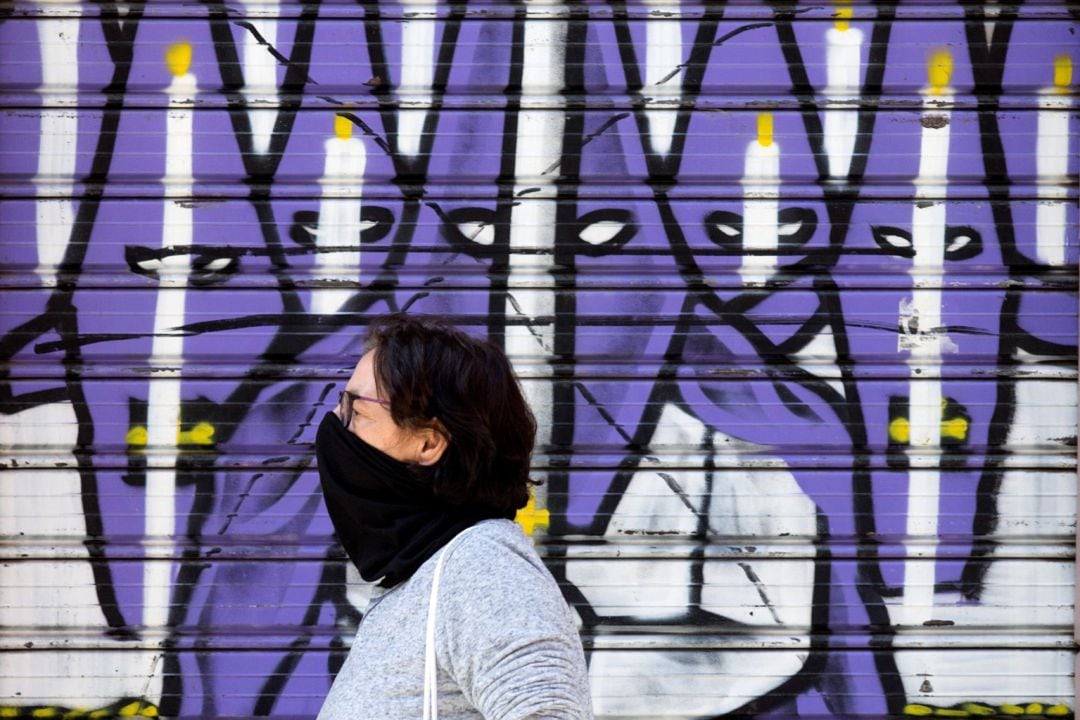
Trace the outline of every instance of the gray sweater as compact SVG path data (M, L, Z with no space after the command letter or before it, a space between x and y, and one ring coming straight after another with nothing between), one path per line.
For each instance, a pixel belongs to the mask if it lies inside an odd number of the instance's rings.
M438 596L436 631L439 720L544 718L575 720L592 718L586 666L579 635L570 611L555 582L518 524L508 520L485 520L460 540L444 563ZM319 720L418 719L422 718L425 639L428 606L435 564L445 548L424 563L409 580L389 590L376 588L348 656L320 711Z

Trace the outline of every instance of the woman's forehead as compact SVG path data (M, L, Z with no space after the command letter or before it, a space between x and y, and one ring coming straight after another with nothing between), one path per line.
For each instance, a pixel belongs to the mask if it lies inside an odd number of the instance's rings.
M374 374L373 353L369 351L364 353L356 364L352 375L347 384L347 389L355 393L369 395L374 397L377 385Z

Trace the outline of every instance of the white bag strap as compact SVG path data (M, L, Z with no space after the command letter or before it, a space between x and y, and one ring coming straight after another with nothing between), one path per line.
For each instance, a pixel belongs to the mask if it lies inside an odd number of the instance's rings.
M443 564L455 545L475 526L471 526L461 532L447 544L436 564L432 581L427 620L425 648L424 691L423 720L437 720L437 670L435 634L436 628L436 611L438 592L442 571Z

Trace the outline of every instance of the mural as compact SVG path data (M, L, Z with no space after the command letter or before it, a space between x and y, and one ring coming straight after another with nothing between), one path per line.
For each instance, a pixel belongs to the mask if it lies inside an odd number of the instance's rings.
M0 9L0 452L0 638L0 717L314 716L347 652L368 595L331 533L312 463L315 425L348 379L370 317L389 311L440 313L507 348L542 426L534 472L546 482L520 517L577 613L586 645L598 717L1073 716L1076 451L1078 113L1073 73L1078 11L1068 3L796 3L304 2L191 2L15 3Z

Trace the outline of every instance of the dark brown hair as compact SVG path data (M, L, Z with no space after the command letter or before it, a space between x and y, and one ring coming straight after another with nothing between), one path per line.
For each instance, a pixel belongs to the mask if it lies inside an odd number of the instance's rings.
M536 434L536 423L505 353L491 342L475 339L436 316L393 314L376 319L369 328L367 348L373 351L375 381L383 397L389 400L392 419L403 428L431 428L444 435L449 443L441 459L431 467L417 467L417 473L430 482L436 495L455 505L483 506L510 516L528 502L530 485L540 484L529 478L529 465Z

